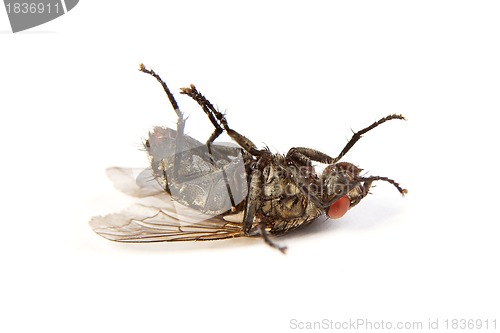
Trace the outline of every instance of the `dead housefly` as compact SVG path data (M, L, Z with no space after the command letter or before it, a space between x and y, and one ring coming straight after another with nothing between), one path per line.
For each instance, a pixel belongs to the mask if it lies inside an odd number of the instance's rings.
M177 116L177 128L154 127L144 145L151 167L141 172L124 168L110 168L107 173L117 188L129 195L152 198L155 204L136 204L121 213L93 217L90 223L95 232L110 240L124 242L197 241L214 240L246 236L261 236L267 244L284 252L286 248L275 243L270 236L283 234L310 223L324 214L333 219L341 217L365 197L374 181L384 181L393 185L403 195L407 193L398 183L388 177L360 175L362 170L349 162L339 162L344 156L365 133L392 119L406 119L401 115L394 114L383 118L353 135L338 156L334 158L314 149L298 147L290 149L286 155L271 153L269 149L259 149L247 138L229 127L225 115L218 111L193 85L179 91L197 101L215 128L205 145L184 133L185 119L173 95L164 81L151 69L146 69L142 63L139 70L156 78L163 88ZM213 141L225 131L237 145L218 144ZM318 162L325 166L323 170L318 169Z

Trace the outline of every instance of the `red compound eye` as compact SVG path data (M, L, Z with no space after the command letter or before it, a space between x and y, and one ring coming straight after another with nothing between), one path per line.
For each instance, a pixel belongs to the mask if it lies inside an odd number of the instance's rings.
M328 211L328 216L332 219L337 219L342 217L349 209L350 205L350 201L348 197L347 196L343 196L332 204L329 208Z

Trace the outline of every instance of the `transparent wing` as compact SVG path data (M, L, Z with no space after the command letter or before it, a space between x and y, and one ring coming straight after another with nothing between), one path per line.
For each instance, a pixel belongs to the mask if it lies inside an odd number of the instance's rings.
M115 188L128 195L140 198L155 196L162 194L165 192L153 177L151 168L142 169L138 168L130 168L112 167L105 170L108 177L112 182Z
M89 223L93 230L101 236L112 241L127 242L149 242L213 240L243 236L242 220L234 222L225 220L222 216L208 215L173 201L169 194L164 191L152 175L151 168L142 169L113 167L106 170L107 175L117 189L126 194L143 199L148 204L135 204L119 213L93 217Z
M236 237L243 235L242 222L230 222L225 220L221 217L200 216L196 211L185 212L181 213L172 211L168 208L161 208L139 204L134 204L127 209L119 213L93 217L90 222L90 224L94 231L101 236L110 240L124 242L151 242L174 241L191 241L212 240Z
M227 221L220 216L207 215L173 201L168 193L162 189L155 179L151 175L151 169L139 169L114 167L106 170L108 176L116 188L126 194L154 202L154 204L135 204L119 213L93 217L89 223L96 233L110 240L124 242L147 242L180 241L213 240L243 236L242 222L235 222Z

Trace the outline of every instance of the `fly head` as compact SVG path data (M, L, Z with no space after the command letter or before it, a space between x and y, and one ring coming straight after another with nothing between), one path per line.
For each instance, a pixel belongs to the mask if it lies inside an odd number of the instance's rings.
M325 168L322 176L323 188L323 194L322 203L326 213L330 218L335 219L342 217L348 210L356 205L368 194L373 181L381 180L389 183L396 187L402 195L406 194L407 190L400 187L398 183L388 177L374 176L364 177L360 175L362 169L348 162L341 162L332 164Z
M364 184L359 179L359 174L363 170L348 162L339 162L341 163L331 164L325 168L322 175L322 197L321 199L322 205L325 211L330 218L334 219L342 217L348 210L359 202L366 194Z

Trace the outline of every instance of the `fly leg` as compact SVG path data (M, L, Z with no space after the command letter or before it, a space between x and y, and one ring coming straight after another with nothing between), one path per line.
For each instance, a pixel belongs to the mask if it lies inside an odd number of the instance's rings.
M399 119L406 120L402 115L393 114L385 117L377 121L371 125L353 134L352 138L351 138L338 156L334 158L319 151L313 149L300 147L290 149L286 156L287 163L294 166L300 170L299 174L295 175L299 186L305 194L308 194L308 190L304 188L309 186L316 176L312 167L312 161L319 162L325 164L334 164L340 160L354 145L362 136L364 134L385 122L394 119ZM398 190L403 191L399 187ZM314 198L314 196L310 196L309 197Z
M262 203L263 178L261 170L255 169L250 176L249 193L247 199L244 219L243 222L245 235L251 236L260 235L266 243L272 247L278 249L284 254L287 248L284 246L280 246L271 240L265 219L257 216L257 212L261 209Z
M144 64L141 63L140 66L139 70L142 72L150 75L157 79L157 80L162 86L178 118L177 127L177 131L181 130L181 134L183 134L185 122L185 120L173 95L168 87L158 74L157 74L151 69L149 70L145 68Z
M260 232L260 234L263 238L266 244L267 244L272 247L277 249L284 254L286 254L287 247L285 246L281 246L270 239L270 236L265 221L260 221L259 220L258 225Z
M297 166L311 166L311 161L314 161L326 164L333 164L335 159L328 155L314 149L301 147L294 147L296 148L291 148L288 152L286 156L286 160L292 163Z
M211 145L216 138L224 131L220 124L217 118L216 119L217 114L220 114L214 107L202 94L198 92L195 86L192 84L187 88L181 88L181 94L187 95L196 101L202 108L205 113L208 117L215 129L214 131L207 141L207 145Z
M206 143L207 148L210 158L212 164L216 167L216 159L214 156L214 152L212 148L212 144L217 137L224 131L220 124L220 119L225 117L221 113L217 111L213 105L198 91L194 85L190 85L190 87L186 88L181 88L181 94L187 95L196 101L201 107L205 113L208 117L210 121L215 128L214 132L210 136ZM222 175L224 179L226 185L226 189L231 202L233 212L236 208L236 204L226 172L221 168ZM219 154L224 148L219 146L217 150ZM232 151L229 148L228 151Z
M353 134L352 138L350 140L346 145L341 152L330 164L335 163L341 159L354 145L362 136L364 134L371 130L387 121L394 119L406 120L403 115L393 114L388 116L387 116L375 122L371 125Z
M260 156L270 153L266 150L259 150L252 141L230 128L225 117L225 115L220 112L198 91L194 85L192 85L188 88L182 88L181 93L189 96L195 100L202 108L209 118L215 128L215 130L207 141L208 145L212 144L215 139L225 130L230 137L245 150L254 156Z
M406 120L402 115L393 114L383 118L377 121L371 125L359 131L354 133L352 137L337 157L333 158L328 155L316 150L308 148L299 147L290 149L286 157L288 161L290 161L297 166L310 166L312 161L314 161L326 164L333 164L339 161L354 145L362 136L364 134L378 126L383 123L389 120L395 119L399 119Z
M184 141L184 136L185 120L181 111L173 95L165 82L161 78L158 74L157 74L151 69L147 70L141 62L139 70L144 73L148 74L154 77L162 86L178 118L177 123L177 127L175 148L174 169L174 175L177 179L178 175L178 171L180 170L180 163L182 159L182 149ZM167 182L165 167L161 167L163 168L163 176L165 179L166 189L168 192L168 180ZM148 141L146 141L146 147L150 146L149 145Z
M312 184L316 178L316 176L312 167L312 161L314 161L326 164L335 164L345 155L364 134L389 120L396 119L406 120L402 115L393 114L385 117L375 122L371 125L359 131L354 133L352 137L348 142L339 155L335 158L313 149L300 147L290 149L286 156L287 163L294 166L300 170L300 172L295 171L295 175L294 178L297 179L297 183L304 194L308 195L311 199L316 200L315 196L310 195L308 188ZM394 185L403 196L407 191L399 186L400 185L393 180L383 177L369 177L367 178L359 178L360 181L366 181L363 190L364 195L367 194L372 182L376 180L381 180L386 181Z

